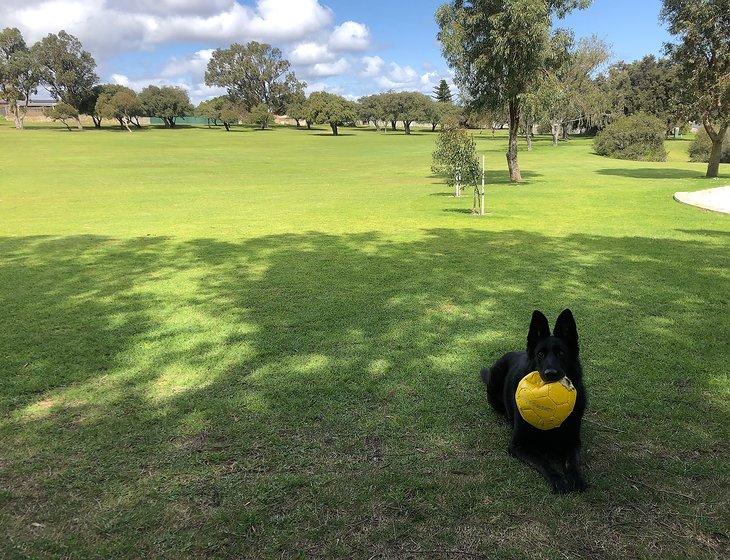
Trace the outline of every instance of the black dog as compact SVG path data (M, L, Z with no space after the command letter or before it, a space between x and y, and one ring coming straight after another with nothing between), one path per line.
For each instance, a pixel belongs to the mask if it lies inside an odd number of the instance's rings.
M509 352L490 368L482 370L481 377L486 384L489 403L497 411L505 415L513 430L509 448L510 454L538 470L548 481L554 493L566 493L574 490L581 492L588 487L580 470L581 424L587 401L582 379L577 328L572 312L566 309L559 315L552 337L546 316L538 310L533 313L527 341L527 352ZM540 430L527 423L522 417L516 405L515 395L519 382L528 374L537 370L544 382L555 382L566 376L571 380L577 392L576 404L572 413L559 427L549 430Z

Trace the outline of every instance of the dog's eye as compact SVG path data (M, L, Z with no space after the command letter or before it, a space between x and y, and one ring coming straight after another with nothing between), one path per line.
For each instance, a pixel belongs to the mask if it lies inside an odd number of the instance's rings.
M545 353L544 351L540 351L537 353L537 357L540 359L543 359L545 357Z
M560 357L564 357L565 356L565 352L563 350L559 350L558 352L558 356Z

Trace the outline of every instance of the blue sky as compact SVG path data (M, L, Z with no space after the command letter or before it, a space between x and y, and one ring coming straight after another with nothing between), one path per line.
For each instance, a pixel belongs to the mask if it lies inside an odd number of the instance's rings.
M430 91L441 78L450 79L450 73L440 54L434 13L442 0L27 0L2 0L2 5L9 4L9 24L20 27L29 42L62 28L79 37L96 58L102 80L127 84L138 89L149 83L169 83L185 87L196 101L222 92L204 85L203 76L205 65L213 49L253 39L269 42L279 47L292 62L298 75L309 83L310 90L324 89L352 97L386 89ZM659 20L660 0L595 0L589 9L572 13L557 25L572 29L578 37L596 35L611 45L615 59L633 60L650 53L659 54L669 37Z

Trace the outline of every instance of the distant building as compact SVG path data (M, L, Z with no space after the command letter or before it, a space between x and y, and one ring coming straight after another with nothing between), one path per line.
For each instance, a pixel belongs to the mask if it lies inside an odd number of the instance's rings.
M42 117L44 109L47 107L52 107L58 104L56 100L49 99L47 100L31 100L27 108L27 117ZM8 102L5 100L0 99L0 114L6 118L12 118L12 114ZM17 104L20 105L25 105L22 101Z

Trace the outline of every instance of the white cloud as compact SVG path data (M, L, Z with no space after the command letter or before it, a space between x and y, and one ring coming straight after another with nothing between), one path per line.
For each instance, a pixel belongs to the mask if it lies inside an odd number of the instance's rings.
M202 76L205 72L208 63L212 57L213 49L200 50L181 60L175 57L170 60L161 71L161 76L164 78L193 74L197 76Z
M293 64L310 65L322 62L327 62L332 61L336 56L331 52L327 46L320 43L310 41L298 44L294 48L291 52L289 58Z
M233 0L214 0L210 3L199 0L163 0L149 1L137 0L130 2L119 0L28 0L13 10L6 11L7 24L19 27L29 41L34 41L48 33L64 29L78 36L92 53L106 54L126 49L145 49L161 43L191 41L210 41L216 43L256 39L277 42L288 42L302 39L316 32L325 30L332 22L333 13L317 0L257 0L255 7L245 6Z
M370 32L366 25L352 21L346 21L335 28L331 34L329 44L332 49L336 51L359 51L366 50L370 45Z
M322 77L329 77L343 74L348 71L350 66L346 58L341 58L334 62L328 63L325 62L316 64L306 70L306 73L313 76Z
M384 64L384 60L378 56L364 56L362 60L364 67L362 72L362 76L367 77L373 77L379 75Z

